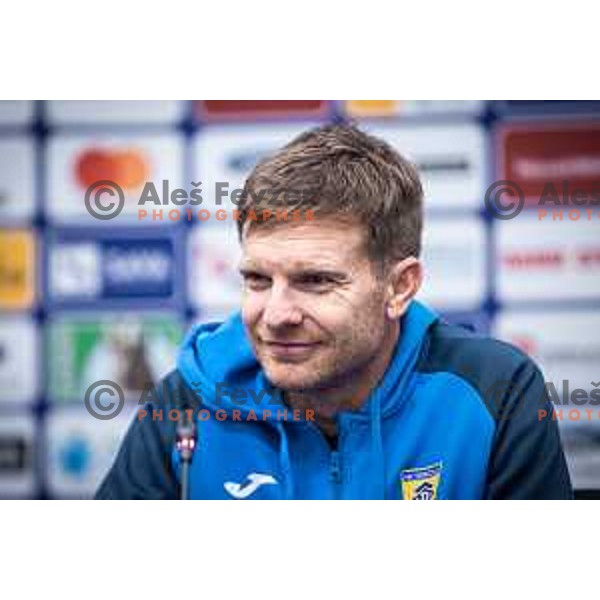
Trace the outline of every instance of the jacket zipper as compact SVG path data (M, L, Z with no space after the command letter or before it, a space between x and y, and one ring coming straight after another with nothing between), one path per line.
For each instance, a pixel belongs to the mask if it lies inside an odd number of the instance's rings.
M344 477L342 454L340 450L342 442L342 435L341 426L338 432L337 449L332 451L323 434L316 425L309 423L309 427L314 431L320 440L325 451L329 453L329 480L332 486L333 494L333 499L340 499L342 496Z
M338 430L337 445L336 449L330 451L330 474L333 490L333 497L340 500L343 496L344 487L346 482L346 466L344 463L344 456L341 450L344 446L345 438L345 432L341 420L338 420Z
M330 459L330 478L332 482L333 486L334 496L337 500L340 496L341 492L341 485L343 481L343 475L340 452L336 450L331 452Z

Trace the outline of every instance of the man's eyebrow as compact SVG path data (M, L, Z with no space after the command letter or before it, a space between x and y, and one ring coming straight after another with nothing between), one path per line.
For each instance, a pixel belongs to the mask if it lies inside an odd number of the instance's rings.
M264 270L259 265L254 263L255 262L247 261L243 261L239 263L238 270L241 273L251 272Z
M293 265L285 269L287 275L291 277L297 277L307 275L317 275L326 276L338 279L343 279L348 277L348 273L332 266L320 265L315 265L314 263L296 262ZM252 273L257 272L262 273L268 270L268 269L252 261L247 261L241 263L238 269L241 274Z
M347 273L335 269L324 267L311 267L300 268L297 271L293 271L290 275L295 278L304 276L309 275L313 275L324 276L336 279L344 279L348 277Z

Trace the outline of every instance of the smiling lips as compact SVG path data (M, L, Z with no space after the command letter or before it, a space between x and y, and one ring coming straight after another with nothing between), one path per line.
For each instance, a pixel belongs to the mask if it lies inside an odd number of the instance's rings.
M262 340L263 343L271 353L277 357L287 358L288 357L303 357L311 352L319 343L301 342L285 342L281 341Z

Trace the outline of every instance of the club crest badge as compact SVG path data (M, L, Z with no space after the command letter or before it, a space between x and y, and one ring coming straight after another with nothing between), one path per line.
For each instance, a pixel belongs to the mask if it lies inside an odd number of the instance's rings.
M438 498L438 491L443 463L439 462L425 467L406 469L400 472L400 480L403 500L434 500Z

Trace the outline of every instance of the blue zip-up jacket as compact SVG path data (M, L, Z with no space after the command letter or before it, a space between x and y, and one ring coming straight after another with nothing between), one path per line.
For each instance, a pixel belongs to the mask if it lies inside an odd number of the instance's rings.
M194 326L183 344L176 370L164 380L162 396L134 420L112 467L97 493L97 498L177 498L180 490L180 463L175 447L176 423L168 418L168 410L193 415L199 436L189 475L190 497L201 499L553 499L571 499L572 490L551 403L545 391L543 376L531 359L512 346L446 323L424 305L414 300L401 322L400 336L386 373L360 410L339 414L337 446L333 448L309 416L286 410L281 395L270 385L252 351L238 312L224 323Z

